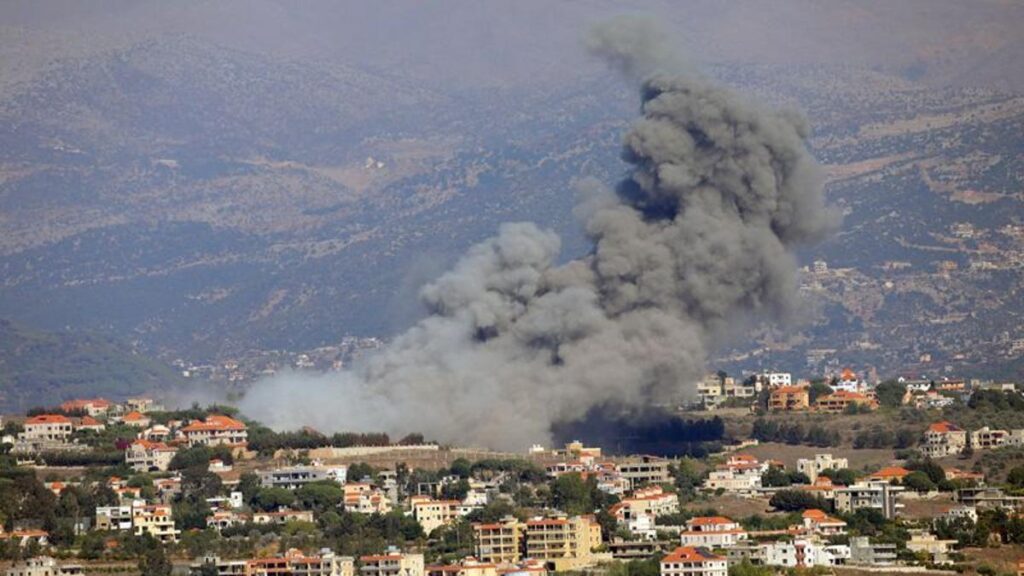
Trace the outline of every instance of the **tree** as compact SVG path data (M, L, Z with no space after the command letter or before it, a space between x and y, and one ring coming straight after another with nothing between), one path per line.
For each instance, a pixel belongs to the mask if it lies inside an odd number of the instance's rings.
M766 472L762 476L762 485L766 487L785 487L790 486L792 482L789 476L784 469L776 466L770 466Z
M366 478L371 478L378 472L371 466L365 462L363 463L357 463L350 465L347 471L347 477L349 481L358 482Z
M1007 483L1017 489L1024 488L1024 466L1017 466L1010 470L1007 477Z
M586 514L592 512L594 508L591 498L591 491L580 475L576 473L570 473L558 477L552 484L552 496L555 507L571 515Z
M308 509L322 511L339 506L344 499L344 490L335 482L328 480L323 481L308 483L302 486L296 490L295 494L298 500Z
M295 495L290 491L286 489L278 487L267 487L259 490L254 497L253 502L253 506L264 511L272 511L284 507L288 507L294 504L295 500Z
M464 479L469 478L472 472L472 465L466 458L457 458L452 463L450 467L450 473Z
M879 384L875 390L877 398L881 406L899 408L902 404L903 399L906 392L906 385L893 380L888 380Z
M173 568L172 564L167 557L162 546L158 543L156 543L146 550L139 560L138 566L141 573L147 576L170 576Z
M812 405L818 398L831 394L833 390L829 385L822 380L816 380L808 388L809 401Z
M810 509L826 509L829 505L820 497L805 491L788 489L776 492L770 499L769 504L777 510L787 512L800 511Z
M820 475L831 479L834 483L849 486L855 483L857 478L856 473L848 468L838 469L839 470L831 469L825 470L820 473Z
M927 474L921 471L914 471L903 478L903 485L909 489L919 492L930 492L936 490L937 486L929 477Z

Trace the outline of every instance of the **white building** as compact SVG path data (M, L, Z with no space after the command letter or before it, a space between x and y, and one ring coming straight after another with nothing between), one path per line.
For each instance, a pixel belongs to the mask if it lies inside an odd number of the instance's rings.
M819 475L826 470L837 470L849 468L848 458L836 458L829 454L816 454L813 459L804 459L802 458L797 460L797 472L802 473L807 476L812 484L816 481Z
M660 576L728 576L728 566L727 559L712 553L707 548L699 547L689 547L685 546L678 548L660 560Z
M713 517L696 517L687 521L685 530L680 533L680 545L685 546L691 546L717 548L724 548L746 539L749 534L736 522L726 517L717 516Z
M258 471L262 487L276 487L294 490L308 483L323 481L331 481L341 485L345 485L347 473L347 466L317 466L296 466L271 470Z
M44 556L40 556L21 561L16 563L4 572L5 576L75 576L84 574L83 567L76 564L62 564L52 557Z

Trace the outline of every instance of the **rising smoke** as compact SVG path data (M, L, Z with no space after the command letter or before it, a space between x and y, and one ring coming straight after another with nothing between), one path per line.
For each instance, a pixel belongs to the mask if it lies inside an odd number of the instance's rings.
M552 423L579 419L595 406L641 407L692 394L709 350L721 341L729 324L750 319L777 320L790 316L797 307L795 246L819 240L838 224L838 218L824 203L819 169L805 147L808 126L796 116L765 111L680 65L657 30L639 19L619 19L596 28L587 41L590 50L642 85L642 114L625 136L623 158L633 166L629 177L612 191L591 180L581 184L578 213L594 246L589 256L558 266L559 236L529 223L502 224L496 236L470 249L452 269L420 291L430 314L357 368L333 375L284 374L258 383L244 398L242 410L276 428L309 425L321 430L383 430L395 435L416 431L438 441L514 449L549 439Z

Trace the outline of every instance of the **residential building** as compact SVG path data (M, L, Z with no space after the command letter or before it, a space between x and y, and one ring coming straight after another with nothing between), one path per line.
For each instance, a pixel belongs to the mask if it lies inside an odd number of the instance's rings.
M343 466L334 466L330 467L313 465L315 466L295 466L271 470L257 471L262 487L276 487L294 490L310 482L331 481L342 485L346 483L347 467Z
M920 450L926 457L937 458L960 454L968 444L967 431L947 421L932 423L925 432Z
M109 506L97 507L95 511L95 525L97 530L106 531L124 531L131 530L132 526L132 506L128 505L126 506Z
M847 525L845 521L829 516L824 511L817 509L809 509L802 512L802 529L809 533L821 536L828 536L841 535L846 533Z
M860 536L850 538L850 563L860 565L883 566L890 566L896 563L897 557L897 545L893 543L872 543L868 537L864 536Z
M772 389L769 397L768 410L773 412L786 411L801 411L809 409L809 392L807 386L783 386Z
M245 423L225 415L211 414L204 421L194 421L181 430L189 446L205 445L210 446L224 445L231 446L243 446L247 444L247 429Z
M601 545L601 527L592 516L577 516L570 518L536 518L525 522L525 547L526 557L543 561L557 572L576 570L592 566L601 558L593 550Z
M904 481L902 480L912 472L905 468L898 466L890 466L888 467L884 467L868 476L867 480L873 482L894 482L898 483Z
M857 378L856 374L850 369L846 367L842 372L830 385L834 392L861 393L867 391L867 385Z
M940 564L950 563L949 553L953 547L957 544L957 540L941 540L935 535L926 530L910 530L911 538L906 542L907 549L915 553L922 552L926 553L930 558L933 563Z
M205 567L214 566L219 576L354 576L354 558L345 556L338 556L328 549L321 550L319 554L308 556L296 549L291 549L280 556L256 559L227 561L215 556L202 558L190 565L190 574L200 574Z
M760 382L765 385L772 388L785 387L792 386L792 377L791 373L785 372L770 372L762 374L759 378Z
M144 414L151 412L163 410L161 405L157 404L152 398L138 397L136 398L128 398L124 403L125 410L129 412L135 411Z
M105 430L105 424L91 416L86 415L81 418L75 426L75 430L87 430L99 433Z
M521 546L524 540L525 532L525 526L513 518L505 518L499 522L491 523L479 523L473 525L476 548L476 556L480 561L500 564L511 564L519 561L521 557Z
M40 556L16 562L4 572L4 576L76 576L84 574L83 566L76 564L63 564L51 557L47 556Z
M177 452L177 448L171 447L161 442L152 442L141 439L136 439L125 449L125 462L135 470L140 472L161 471L167 470L174 456Z
M899 486L895 486L887 482L865 482L846 487L839 487L834 489L836 511L844 513L852 513L862 509L875 509L880 511L886 519L893 519L898 515L903 506L899 501L898 497L903 488Z
M206 525L219 531L229 527L243 525L252 522L252 515L232 510L215 510L211 515L206 518Z
M24 431L19 435L19 439L30 443L67 442L73 432L73 422L67 417L60 414L43 414L28 418L24 424Z
M498 566L492 563L484 563L472 558L467 558L456 564L448 565L437 565L427 566L425 569L426 576L498 576Z
M257 512L253 514L252 520L254 524L286 524L290 522L306 522L310 523L314 522L314 515L312 511L308 510L294 510L283 508L276 511L270 512Z
M945 511L941 517L947 521L964 520L968 521L973 524L978 521L978 514L976 506L962 506L955 506Z
M660 515L679 513L679 500L676 494L664 491L660 486L651 486L636 490L630 497L622 500L611 508L610 512L620 523L627 524L632 520L641 516L646 516L655 519Z
M843 390L839 390L835 392L818 398L814 407L816 411L836 414L845 412L852 405L873 410L878 408L878 401L873 397L865 394Z
M124 425L142 429L148 428L152 422L150 418L142 413L137 411L132 411L119 418L119 421Z
M710 374L697 384L697 394L702 406L709 408L713 408L722 402L725 398L723 380L716 374Z
M113 405L110 401L102 398L96 398L94 399L76 399L63 402L60 406L61 411L68 413L84 413L93 417L104 416L109 412Z
M447 526L459 518L461 502L457 500L437 500L422 496L415 496L410 499L413 518L419 523L425 534L429 535L436 529L442 526Z
M743 494L753 493L762 487L762 475L769 470L769 462L761 462L752 456L744 454L737 454L730 457L725 464L718 465L715 470L710 472L708 478L704 480L703 489L713 491L721 490Z
M1009 434L1006 430L992 429L986 426L971 432L970 437L971 446L976 449L991 449L1001 447L1005 445Z
M826 567L845 564L851 555L848 546L826 546L804 539L796 539L791 541L778 541L764 543L760 545L763 564L769 566L792 568L806 568L818 566Z
M630 483L630 488L634 489L647 484L661 484L670 482L669 467L670 462L666 459L653 456L640 456L620 459L615 462L617 472Z
M1002 489L994 487L967 487L958 489L955 495L955 500L962 505L975 507L979 509L1003 509L1009 511L1024 507L1024 496L1015 496L1007 495Z
M381 555L363 556L359 558L360 563L359 576L425 576L424 556L419 554L391 552Z
M802 458L797 460L797 472L801 473L807 476L812 484L816 481L821 473L827 470L839 470L849 468L848 458L836 458L831 454L816 454L813 459L806 459Z
M681 546L660 560L660 576L728 576L728 564L726 558L715 554L705 547L697 547Z
M132 532L137 536L148 534L163 543L171 543L176 542L180 531L175 528L171 506L160 504L156 505L136 505L132 507Z
M716 516L714 517L694 517L686 522L686 529L680 533L680 545L685 546L704 546L714 548L722 548L730 546L748 538L748 533L736 522L726 517Z

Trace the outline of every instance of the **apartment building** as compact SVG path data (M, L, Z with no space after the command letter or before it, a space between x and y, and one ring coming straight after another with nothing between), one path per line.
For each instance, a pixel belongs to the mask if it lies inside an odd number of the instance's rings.
M176 542L180 532L175 528L171 506L167 505L133 505L132 510L132 531L137 536L147 534L164 543L171 543Z
M84 570L82 566L77 564L63 564L51 557L47 556L40 556L16 562L4 572L4 576L76 576L84 574Z
M541 518L530 520L525 523L525 551L527 557L543 561L553 568L556 572L575 570L592 566L597 559L593 552L601 543L601 528L594 518L589 516L578 516L570 518Z
M809 409L809 392L807 386L781 386L771 390L769 398L768 410L773 412L792 411L801 411Z
M473 525L476 547L476 556L480 561L498 564L511 564L519 561L521 557L525 526L514 518L506 518L499 522L493 523L481 523Z
M328 549L321 550L319 554L307 555L296 549L290 549L280 556L256 559L227 561L215 556L204 557L190 565L190 574L199 574L210 566L216 567L218 576L355 576L354 558L345 556L339 556Z
M386 554L365 556L360 557L359 576L425 576L424 556L420 554L392 552Z
M952 455L960 454L967 445L968 439L967 431L947 421L932 423L925 431L920 450L924 455L933 458L939 458Z
M83 412L90 416L95 417L107 415L113 406L113 403L103 398L96 398L94 399L76 399L63 402L60 406L61 411L66 413Z
M754 492L762 487L762 475L768 471L769 466L768 462L761 462L753 456L742 454L737 454L730 457L725 464L718 465L715 470L710 472L702 487L706 490L713 491L722 490L729 492L745 494Z
M133 469L140 472L161 471L167 470L174 456L177 452L177 448L171 447L161 442L152 442L142 439L136 439L125 449L125 462Z
M435 500L429 497L415 496L410 499L413 517L421 526L425 534L429 535L436 529L450 524L459 518L462 504L459 500Z
M278 469L257 471L262 487L275 487L295 490L306 484L313 482L330 481L345 485L347 474L347 466L293 466Z
M676 549L671 553L663 558L660 563L660 576L728 576L728 564L726 558L712 553L709 549L702 547L690 547L684 546Z
M231 446L243 446L247 444L247 429L245 423L224 415L209 415L205 420L192 422L181 430L189 446L195 446L199 445L212 446L224 445Z
M19 436L19 440L34 443L67 442L73 432L73 422L67 417L60 414L43 414L28 418L24 424L24 430Z
M809 509L802 512L802 522L801 529L805 532L821 536L831 536L846 534L847 524L845 521L829 516L824 511L817 509Z
M878 408L878 401L873 397L865 394L843 390L839 390L831 394L818 398L814 406L815 411L836 414L843 413L852 405L863 407L873 410Z
M622 500L611 508L610 512L620 523L626 523L641 516L647 516L654 519L661 515L679 513L679 500L677 494L666 492L659 486L651 486L636 490L630 497Z
M1006 430L992 429L986 426L970 433L970 442L972 447L976 449L991 449L1001 447L1005 445L1010 434Z
M648 484L670 483L669 466L670 462L666 459L653 456L639 456L641 457L624 458L615 461L615 467L621 477L628 481L631 489L635 489Z
M748 533L736 522L728 518L719 516L711 517L694 517L686 522L686 529L680 533L680 545L685 546L701 546L713 548L724 548L735 544L748 538Z
M870 482L860 483L847 487L835 487L835 504L837 512L852 513L862 509L875 509L880 511L886 519L892 519L896 517L903 506L899 501L899 494L903 491L902 487L893 485L888 482Z
M97 530L104 531L124 531L131 530L132 526L132 506L109 506L97 507L95 511L95 526Z
M816 454L813 459L806 459L802 458L797 460L797 472L801 473L807 476L812 484L816 481L821 473L827 470L839 470L849 468L849 463L847 458L836 458L829 454Z

